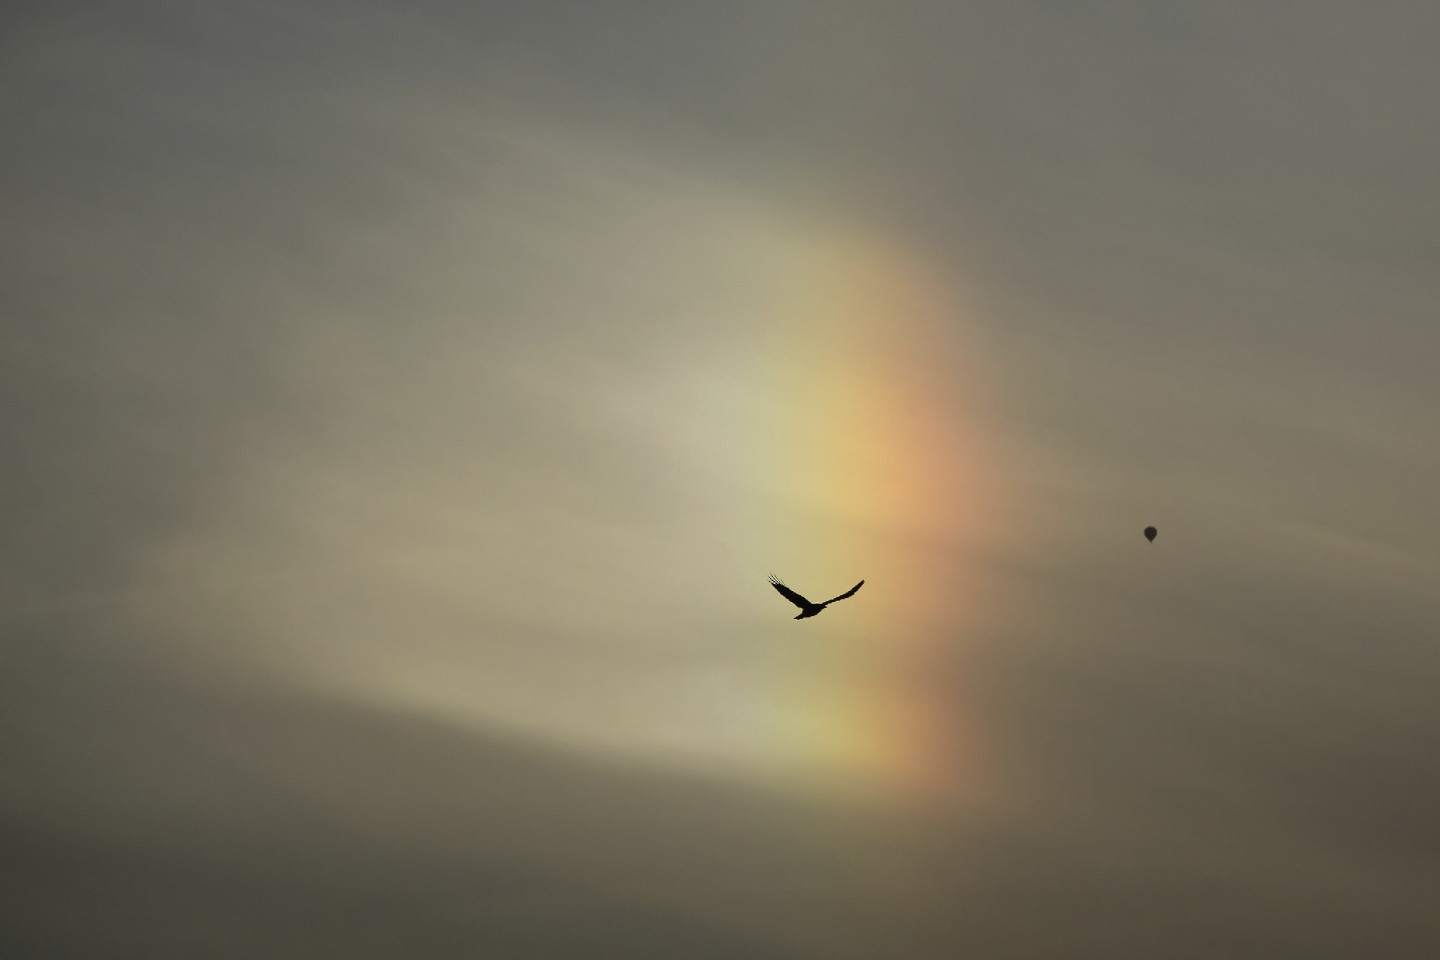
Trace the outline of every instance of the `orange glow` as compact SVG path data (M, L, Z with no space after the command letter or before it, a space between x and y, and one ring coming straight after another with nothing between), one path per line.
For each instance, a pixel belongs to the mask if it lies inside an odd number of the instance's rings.
M897 251L874 244L844 243L827 247L799 266L787 308L796 317L774 336L774 383L780 402L765 411L763 473L771 505L762 527L773 535L770 554L802 588L832 596L866 577L866 589L826 619L822 640L803 639L810 658L786 666L802 691L790 712L798 750L883 791L921 795L963 789L974 776L962 710L949 675L962 666L965 631L977 599L964 590L967 549L994 500L981 475L985 457L950 378L956 366L954 337L962 321L945 286Z

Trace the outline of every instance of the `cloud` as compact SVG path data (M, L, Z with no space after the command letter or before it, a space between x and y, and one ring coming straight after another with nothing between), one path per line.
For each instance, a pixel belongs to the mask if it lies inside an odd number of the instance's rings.
M1435 596L1433 235L1431 6L1315 4L1303 17L1236 6L739 4L458 5L433 3L73 6L9 21L0 169L0 438L5 448L0 799L10 952L243 955L732 956L1415 956L1433 945ZM765 713L777 657L795 667L825 642L781 632L738 506L757 498L754 379L798 257L840 235L889 238L964 291L974 356L926 355L970 387L986 462L1005 498L986 534L938 550L979 600L925 678L987 766L986 801L904 810L773 788L797 774ZM869 532L909 557L915 533ZM866 597L884 597L886 574L867 571Z

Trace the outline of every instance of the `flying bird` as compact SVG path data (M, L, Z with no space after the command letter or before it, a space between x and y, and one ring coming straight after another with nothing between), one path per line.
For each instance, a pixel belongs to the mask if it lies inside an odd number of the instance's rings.
M801 608L801 613L793 619L802 619L816 616L829 604L848 598L858 591L865 581L861 581L845 593L821 603L814 603L788 587L772 574L768 580L780 594L792 603Z

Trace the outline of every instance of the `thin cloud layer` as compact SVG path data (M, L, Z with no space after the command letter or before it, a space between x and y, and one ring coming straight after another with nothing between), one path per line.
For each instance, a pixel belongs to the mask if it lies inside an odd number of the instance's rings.
M1303 14L1238 5L872 4L448 4L72 4L5 15L0 210L0 435L5 441L0 780L8 955L653 957L1409 957L1435 953L1440 749L1435 438L1435 125L1425 123L1440 27L1430 6L1314 4ZM868 584L825 616L798 625L763 580L776 567L795 583Z

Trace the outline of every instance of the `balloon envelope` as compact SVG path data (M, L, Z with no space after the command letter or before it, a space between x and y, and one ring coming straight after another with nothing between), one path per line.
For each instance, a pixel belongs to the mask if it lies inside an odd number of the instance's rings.
M1153 526L1147 526L1144 530L1144 534L1147 540L1153 542L1155 539L1158 533L1157 529Z

